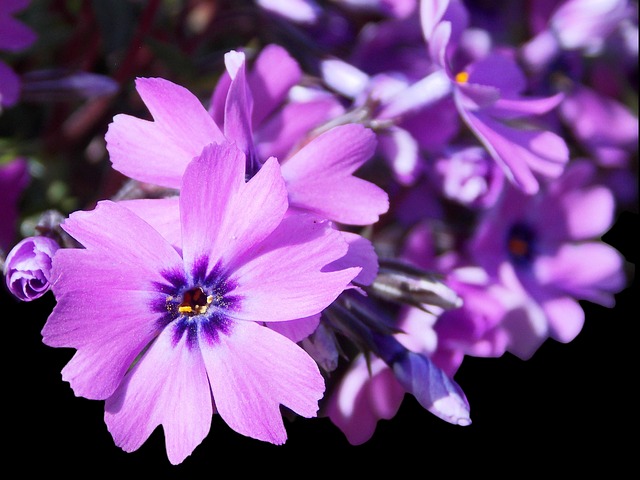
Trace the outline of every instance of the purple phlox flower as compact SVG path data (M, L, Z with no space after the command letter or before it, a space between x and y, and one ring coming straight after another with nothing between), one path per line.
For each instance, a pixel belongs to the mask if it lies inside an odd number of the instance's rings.
M535 123L533 119L553 110L563 98L562 92L549 97L528 97L520 94L526 90L526 78L509 52L505 52L495 49L462 67L453 61L460 43L452 41L454 32L458 31L452 21L444 19L443 13L455 5L459 6L458 2L422 2L421 17L424 35L434 64L440 67L402 92L381 113L386 116L401 116L413 111L424 108L451 95L461 118L502 169L510 181L529 194L535 193L539 187L538 177L555 178L561 174L569 157L568 146L559 135ZM456 14L451 17L464 22L464 15Z
M0 166L0 254L4 255L12 246L16 239L16 232L19 215L19 202L22 194L29 182L30 178L27 161L23 158L17 158L9 162Z
M29 47L35 42L37 37L34 31L12 16L27 8L31 0L3 0L0 4L0 51L17 52L23 51ZM20 79L10 66L0 60L0 112L2 107L10 107L16 104L20 95Z
M50 284L52 260L56 252L60 247L54 239L42 236L31 236L23 239L12 248L7 256L4 266L5 279L8 290L17 298L22 301L31 301L41 297L50 290Z
M531 6L537 25L532 26L539 29L534 31L534 37L521 47L522 58L531 69L536 70L544 69L563 51L579 51L588 56L595 56L600 54L608 37L633 13L632 7L627 0L569 0L565 1L538 1L532 2ZM543 23L546 13L546 25Z
M590 88L576 83L560 105L559 114L564 123L572 130L576 138L600 166L608 168L627 168L632 154L638 151L638 118L625 105Z
M131 178L172 188L177 188L186 164L209 143L221 143L227 137L234 142L246 153L249 160L249 171L263 162L254 153L250 122L251 103L241 80L231 83L239 87L229 89L223 133L196 97L184 88L162 79L140 79L136 83L138 91L154 117L153 122L121 114L115 116L106 134L107 146L114 168ZM385 191L373 183L355 176L354 172L373 155L376 145L376 135L369 129L357 124L335 126L315 137L290 156L281 160L291 207L320 214L331 220L344 224L363 225L374 223L388 210L388 197Z
M287 438L280 405L303 417L314 417L325 388L323 378L312 358L293 341L264 326L262 322L282 322L315 316L335 300L361 269L357 267L336 270L327 266L345 254L348 247L342 236L323 219L310 215L287 215L287 193L277 160L269 159L255 176L245 183L245 154L232 144L210 144L187 166L180 192L181 249L177 249L157 231L120 203L101 200L94 210L73 212L61 227L85 247L60 249L52 262L52 287L57 303L42 331L44 344L77 350L61 374L78 396L105 400L105 422L117 445L127 451L137 450L160 424L164 430L168 459L174 464L181 463L208 434L214 411L234 430L248 437L282 445Z
M503 287L503 299L509 310L505 324L511 336L509 350L522 358L529 358L547 337L566 343L574 339L581 329L584 321L584 313L578 300L585 300L611 308L615 302L614 295L625 287L624 257L614 248L598 239L612 226L615 209L615 200L612 192L606 187L597 183L595 166L587 160L574 160L563 175L534 196L528 197L513 188L507 188L495 208L484 212L474 236L468 244L469 257Z

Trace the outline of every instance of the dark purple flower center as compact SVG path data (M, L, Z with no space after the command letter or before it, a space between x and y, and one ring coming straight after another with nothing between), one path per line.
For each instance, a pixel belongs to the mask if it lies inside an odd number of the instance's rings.
M191 278L187 278L184 272L176 271L163 272L163 276L169 284L155 284L161 294L151 308L160 314L158 321L159 329L172 328L174 344L178 343L183 336L187 334L187 346L192 349L197 343L198 339L203 339L210 343L216 343L220 333L228 334L232 328L233 322L229 317L230 313L239 308L240 298L232 293L236 286L222 271L221 267L217 265L207 273L208 259L202 258L194 267Z
M535 233L530 227L524 224L516 224L511 227L507 236L507 248L508 254L512 262L517 265L526 265L532 262L535 252Z

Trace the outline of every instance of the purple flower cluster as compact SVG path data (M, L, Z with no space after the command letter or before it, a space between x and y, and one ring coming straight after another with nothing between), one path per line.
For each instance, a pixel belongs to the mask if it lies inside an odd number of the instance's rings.
M158 427L163 428L168 461L180 465L208 435L215 414L240 435L279 445L287 440L285 417L327 417L354 446L371 440L380 419L393 419L408 393L427 411L448 423L465 426L473 422L464 386L453 379L466 358L513 355L528 361L549 338L565 344L575 339L586 321L582 301L610 308L631 280L629 263L619 251L602 240L622 210L637 213L638 117L629 98L637 93L637 44L637 10L631 2L533 1L527 18L506 8L487 11L461 0L339 1L254 1L260 27L216 36L207 28L200 32L211 55L225 47L208 75L180 75L154 64L153 48L134 49L122 64L136 64L111 74L80 75L82 88L25 76L33 102L81 102L58 136L42 134L42 151L20 151L17 139L0 170L3 262L7 288L18 300L30 302L50 292L56 303L41 330L46 346L75 350L61 374L76 396L104 402L104 419L116 445L128 452L138 450ZM93 136L85 145L86 164L102 166L94 188L36 208L26 198L61 152L74 151L93 127ZM16 51L33 42L33 33L8 16L29 2L15 2L0 5L0 48ZM19 111L17 75L0 63L3 117ZM219 26L235 17L233 5L218 10L203 9L189 18ZM142 13L136 28L148 29L153 9ZM34 186L29 185L28 161L33 164ZM82 94L59 97L60 88Z

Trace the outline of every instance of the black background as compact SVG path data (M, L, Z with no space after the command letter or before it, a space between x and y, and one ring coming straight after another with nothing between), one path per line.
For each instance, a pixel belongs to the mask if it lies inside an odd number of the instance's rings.
M3 326L3 462L5 469L53 475L60 473L80 476L109 474L216 477L248 471L307 474L383 472L382 466L399 473L405 470L425 478L436 472L518 475L535 471L592 471L592 467L605 467L609 475L619 471L637 472L638 436L637 356L638 286L637 280L617 296L617 307L610 309L583 302L587 322L575 341L565 345L549 340L527 362L508 355L494 359L466 358L456 377L470 401L473 424L466 427L449 425L420 407L412 396L407 395L397 415L392 420L379 422L373 438L362 446L350 446L341 432L326 419L299 419L286 423L289 437L285 445L275 446L240 436L215 415L209 435L180 466L172 466L167 460L161 428L136 452L126 453L115 446L103 421L103 403L75 397L59 373L74 351L50 348L41 343L40 331L54 303L51 293L32 303L18 303L2 291ZM638 214L625 212L604 239L619 249L632 265L637 264Z

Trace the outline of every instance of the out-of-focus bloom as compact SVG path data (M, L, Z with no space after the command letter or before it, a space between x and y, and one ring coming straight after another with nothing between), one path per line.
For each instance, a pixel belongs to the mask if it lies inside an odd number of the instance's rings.
M287 438L279 405L283 405L304 417L316 416L325 381L313 359L294 342L264 326L263 322L283 322L316 315L334 301L360 271L359 266L338 270L326 266L345 255L348 247L342 236L328 222L313 215L287 215L287 193L277 160L269 159L252 179L245 183L245 155L231 143L208 145L186 168L179 198L182 237L177 249L156 230L118 202L100 201L94 211L72 213L61 227L85 247L61 249L54 259L51 284L57 303L42 331L44 344L56 347L70 347L78 350L61 374L78 396L105 400L105 421L117 445L130 452L140 447L159 424L164 428L168 458L174 464L182 462L209 432L212 414L216 411L232 429L246 436L281 445ZM87 315L76 314L89 306Z
M522 47L522 56L527 65L534 70L540 70L545 68L563 51L582 51L585 55L594 56L600 54L608 37L621 26L622 22L632 14L632 9L627 0L567 0L563 1L544 2L536 1L531 3L532 17L536 19L537 25L532 25L539 29L533 38ZM547 23L543 24L545 16Z
M20 198L30 179L27 161L23 158L17 158L7 163L0 166L0 253L5 254L14 245L16 238L16 232L19 215L18 205Z
M465 64L463 59L456 61L457 50L463 43L465 17L457 13L449 21L446 16L447 9L453 6L459 7L458 2L437 2L437 9L429 2L421 2L421 18L423 31L432 59L441 68L404 93L402 99L408 101L414 89L413 95L424 90L422 83L434 76L445 81L443 75L448 78L457 109L464 121L498 164L512 183L528 194L535 194L539 188L538 175L547 178L556 178L561 175L569 158L569 152L565 140L549 129L537 125L534 119L553 110L563 98L563 93L545 97L524 96L528 81L513 57L507 52L494 50ZM427 95L426 90L420 97ZM399 107L391 105L390 109Z
M3 0L0 4L0 50L11 52L19 52L27 48L33 44L37 38L35 32L21 22L12 17L13 15L27 8L31 0ZM0 112L2 107L10 107L16 104L20 95L20 77L5 63L0 60Z
M4 271L7 288L17 298L22 301L31 301L41 297L51 289L50 281L53 256L60 247L54 239L42 236L26 237L13 247L7 256L4 267Z
M529 198L509 187L495 208L485 211L468 249L471 258L502 286L502 298L509 311L503 322L510 335L509 351L524 359L529 358L547 337L566 343L574 339L583 327L584 312L578 301L585 300L609 307L615 304L614 295L626 285L623 257L617 250L598 239L612 226L615 207L614 196L609 189L597 183L594 166L586 160L574 160L563 176L551 183L537 195Z

